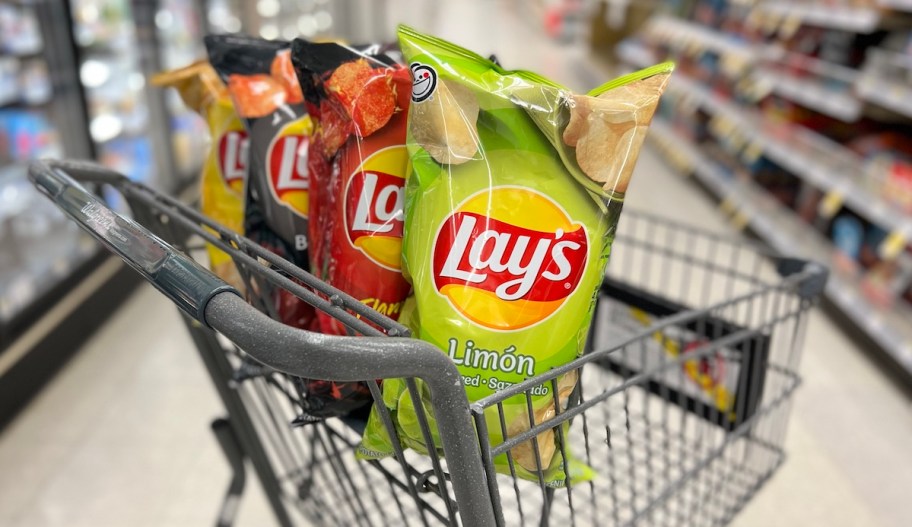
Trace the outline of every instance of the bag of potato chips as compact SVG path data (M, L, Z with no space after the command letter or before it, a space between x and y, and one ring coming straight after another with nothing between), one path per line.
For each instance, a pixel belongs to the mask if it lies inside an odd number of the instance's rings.
M309 210L309 183L307 167L307 149L313 130L313 123L303 104L303 95L291 62L290 43L236 35L217 35L204 38L211 63L225 82L235 108L245 125L249 136L249 174L245 195L244 235L305 270L309 269L307 234ZM282 322L292 326L309 329L314 319L314 308L283 289L272 291L259 290L250 294L268 302L266 308ZM257 284L263 289L269 288L269 284Z
M582 96L528 71L508 71L468 50L400 25L399 42L413 75L408 142L412 171L407 179L402 268L412 283L415 300L415 335L443 349L460 369L471 402L576 359L581 354L630 177L653 114L674 65L663 64L614 80ZM578 379L575 371L557 378L556 388L546 382L530 394L535 423L530 422L525 393L503 401L504 427L494 406L485 414L492 446L518 433L555 416L554 393L565 410ZM553 428L537 436L539 456L529 440L510 450L516 475L555 486L594 477L590 468L573 459L564 460ZM423 452L439 450L424 443L413 402L401 381L387 381L383 385L384 403L390 409L404 445ZM378 458L392 453L389 437L375 412L370 418L358 451L361 458ZM511 473L505 453L493 460L498 472ZM422 407L433 423L426 387L422 387Z
M302 90L292 64L290 43L232 35L205 37L211 63L226 82L237 112L244 121L250 137L249 177L246 192L245 235L306 271L310 268L308 234L312 190L308 167L308 149L313 138L314 122L307 110ZM294 384L300 396L303 423L330 417L345 416L363 407L370 398L368 389L363 383L326 381L317 379L295 379ZM252 300L266 300L265 310L285 324L312 330L316 321L313 307L284 289L268 290L269 284L257 283L259 290L250 295Z
M410 287L401 274L401 244L405 177L408 166L408 154L405 146L408 103L412 85L409 70L390 56L391 50L379 45L345 46L334 43L313 43L298 39L292 44L292 57L308 106L318 125L308 153L311 185L311 260L314 271L327 283L351 295L375 310L397 320ZM318 312L321 330L324 334L345 334L345 327L332 317Z
M235 111L225 86L211 66L204 60L185 67L156 75L152 80L153 85L175 88L186 105L201 115L208 125L210 132L210 148L202 169L200 201L201 212L215 221L238 233L243 232L244 211L242 197L247 171L247 134ZM243 293L245 288L236 266L228 254L207 243L211 271Z

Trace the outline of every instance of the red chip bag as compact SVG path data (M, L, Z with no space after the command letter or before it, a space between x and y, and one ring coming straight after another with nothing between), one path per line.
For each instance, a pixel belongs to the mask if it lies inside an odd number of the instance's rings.
M292 43L292 58L309 105L320 108L315 139L311 146L310 157L323 156L325 164L312 163L311 179L318 188L312 194L312 209L321 212L311 219L311 246L321 251L312 257L313 267L321 270L321 278L389 317L397 319L410 288L400 268L404 185L409 160L405 145L407 112L412 84L408 69L382 54L371 54L335 44L315 44L297 40ZM322 330L330 334L342 334L346 329L332 318L318 313Z

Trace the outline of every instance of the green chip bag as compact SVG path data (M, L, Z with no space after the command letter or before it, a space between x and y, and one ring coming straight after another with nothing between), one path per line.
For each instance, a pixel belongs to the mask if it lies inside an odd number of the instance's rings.
M560 85L527 71L508 71L468 50L400 25L398 40L414 76L407 145L413 167L406 184L403 271L414 287L414 304L410 319L415 336L439 347L460 368L469 400L477 400L576 359L582 351L627 187L649 124L674 65L667 62L612 81L585 95L576 95ZM524 393L503 401L505 428L494 406L485 415L492 446L514 435L555 416L554 393L564 410L579 378L575 370L532 390L533 423ZM568 435L566 422L563 435L550 428L537 436L537 448L528 440L509 451L518 476L556 486L593 478L592 469L573 459L563 459L557 437ZM415 405L402 381L384 381L384 404L390 409L403 446L422 452L441 449L438 436L433 447L426 445L417 422ZM390 439L378 416L372 412L358 452L363 459L392 454ZM434 434L436 430L426 387L419 383L420 398ZM510 473L506 453L493 460L498 471Z

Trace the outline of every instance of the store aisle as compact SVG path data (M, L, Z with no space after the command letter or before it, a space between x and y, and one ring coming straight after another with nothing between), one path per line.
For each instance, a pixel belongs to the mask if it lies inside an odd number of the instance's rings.
M150 287L143 287L83 350L49 388L0 437L0 524L21 527L45 526L196 525L212 523L230 473L207 426L221 412L215 394L174 307ZM903 527L909 515L907 489L912 487L912 454L906 446L912 434L912 407L824 315L811 316L802 369L806 381L798 393L787 443L789 458L783 468L735 521L735 526L803 525ZM659 212L677 219L716 229L725 222L710 200L687 181L670 172L650 149L641 159L629 206ZM273 521L254 477L241 506L239 525L258 526Z
M204 525L213 523L230 472L207 425L221 413L217 398L174 307L150 287L142 287L101 332L93 337L47 390L0 435L0 525L15 527L53 526ZM912 513L907 491L912 487L912 405L827 318L817 312L811 317L802 367L805 383L797 393L787 443L789 457L782 469L733 523L737 526L802 525L904 527ZM391 20L401 19L482 51L496 50L501 61L512 67L529 67L582 89L578 63L585 58L580 50L559 45L535 33L535 25L509 6L519 3L456 2L413 10L394 0ZM715 204L689 181L670 171L651 149L644 152L629 197L629 205L715 230L730 229ZM240 508L239 526L272 525L272 517L253 476ZM531 34L527 40L507 37L518 34Z

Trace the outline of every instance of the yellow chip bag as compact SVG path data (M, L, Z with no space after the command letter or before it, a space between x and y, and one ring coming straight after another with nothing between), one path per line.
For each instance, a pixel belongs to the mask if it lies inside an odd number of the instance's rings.
M244 186L247 174L247 133L234 108L226 87L207 61L199 61L188 66L156 75L152 80L153 85L175 88L186 105L198 113L206 120L210 133L210 147L201 175L201 212L218 223L238 233L242 233L244 216L243 203ZM207 244L211 270L220 277L243 293L244 285L230 256L212 245Z

